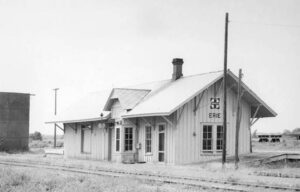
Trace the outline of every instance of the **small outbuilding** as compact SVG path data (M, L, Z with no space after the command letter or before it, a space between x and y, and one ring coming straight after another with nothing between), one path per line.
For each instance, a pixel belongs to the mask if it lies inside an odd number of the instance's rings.
M124 162L140 162L178 164L190 163L204 161L221 156L223 144L223 88L224 84L222 72L215 72L205 73L189 76L182 76L183 59L173 59L173 77L167 80L152 82L130 87L115 88L103 98L103 93L94 93L79 102L69 110L48 123L62 123L65 132L64 139L64 155L68 158L78 158ZM250 152L250 128L258 119L268 117L276 117L276 113L246 85L242 82L241 125L239 134L239 153L244 154ZM237 116L237 91L238 77L228 70L227 123L227 146L226 150L228 155L233 155L235 150L235 124Z
M30 101L30 94L20 93L0 92L0 151L17 150L28 150L29 130L29 123Z
M280 133L257 133L258 139L259 137L259 142L280 142L281 137L282 139L282 134Z

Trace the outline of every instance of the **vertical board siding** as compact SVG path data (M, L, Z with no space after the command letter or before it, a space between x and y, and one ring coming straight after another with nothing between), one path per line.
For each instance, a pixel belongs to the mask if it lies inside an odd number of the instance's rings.
M203 139L202 128L203 124L207 123L216 124L222 124L223 117L219 118L209 118L208 113L223 113L221 80L204 91L204 92L198 108L194 113L194 108L201 97L202 93L196 96L196 100L192 99L167 118L173 123L168 123L163 117L148 117L128 120L124 120L122 125L117 125L120 129L120 152L116 152L115 137L115 126L111 130L111 157L112 161L121 162L124 151L124 133L123 126L129 126L136 127L132 123L137 124L137 135L134 134L134 144L136 138L141 147L138 151L138 161L143 161L153 163L158 163L158 125L161 123L165 124L165 163L170 164L179 164L204 161L220 157L221 153L209 155L202 153L202 137ZM104 160L108 160L109 146L108 131L104 128L104 124L92 123L93 131L90 138L91 148L91 153L87 154L81 152L81 133L80 124L65 124L65 157ZM235 140L236 108L236 95L232 90L228 90L228 98L227 137L227 155L234 155ZM250 149L249 132L251 108L245 101L241 101L241 109L242 113L240 130L239 153L248 153ZM152 127L152 151L149 155L145 153L145 128L148 124ZM124 111L119 101L117 99L112 106L112 119L118 120L122 120L121 116ZM220 109L210 109L210 97L217 97L221 98ZM135 144L134 149L131 153L135 153ZM77 132L74 130L77 126ZM215 144L215 140L212 142Z
M64 137L65 143L64 151L65 157L71 158L90 159L103 160L107 160L108 158L108 133L106 129L104 128L104 124L100 124L96 122L95 122L93 123L92 124L92 131L90 139L91 151L90 153L82 153L81 150L81 129L79 124L65 124L65 133ZM77 131L73 130L77 127Z
M174 139L175 132L174 127L163 119L164 118L158 117L147 117L145 118L140 118L139 121L139 132L138 139L139 137L139 142L141 145L141 149L139 149L138 153L138 157L139 161L143 161L147 162L156 163L158 162L158 125L161 124L165 124L165 163L172 164L174 164L175 156L175 137ZM150 154L146 154L145 149L145 126L146 126L148 125L152 126L152 151ZM172 121L173 121L173 115L168 118Z
M123 110L120 102L118 101L120 100L115 100L113 104L112 103L111 112L111 118L114 119L120 119L121 117L121 115L124 110Z
M216 124L222 124L223 117L222 116L223 109L222 98L222 93L221 80L204 91L202 98L196 113L194 113L195 104L193 99L177 110L176 117L178 120L176 127L176 132L175 163L181 164L195 162L204 161L220 157L221 153L207 155L202 153L202 137L203 139L202 128L203 124L207 123ZM232 90L228 90L227 113L227 155L234 155L235 139L236 113L236 94ZM250 106L243 100L241 105L242 112L239 142L239 149L240 153L248 153L250 148L249 134ZM210 109L210 97L217 97L221 98L220 109ZM221 113L221 118L209 118L208 113ZM196 98L197 103L200 99L202 92ZM214 140L212 145L216 145Z

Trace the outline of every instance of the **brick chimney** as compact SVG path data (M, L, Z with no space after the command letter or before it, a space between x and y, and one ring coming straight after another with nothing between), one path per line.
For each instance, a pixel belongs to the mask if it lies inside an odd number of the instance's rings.
M182 58L174 58L172 62L173 66L173 70L172 79L174 81L178 79L183 76L182 71L182 67L183 63L184 63Z

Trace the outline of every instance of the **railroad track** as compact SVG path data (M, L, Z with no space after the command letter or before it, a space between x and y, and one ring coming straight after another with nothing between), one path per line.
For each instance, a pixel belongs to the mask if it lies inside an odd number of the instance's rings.
M225 191L238 191L242 192L251 191L300 191L300 188L296 188L280 186L265 185L253 183L239 182L233 182L225 180L202 178L185 177L161 175L140 173L136 172L129 172L120 170L100 169L95 170L93 169L80 168L73 166L53 165L53 164L38 162L29 162L10 160L1 160L0 164L10 166L14 166L35 168L39 168L51 170L56 170L84 174L96 175L100 176L119 177L133 176L139 179L150 181L159 182L170 184L176 184L183 185L205 189L213 189Z

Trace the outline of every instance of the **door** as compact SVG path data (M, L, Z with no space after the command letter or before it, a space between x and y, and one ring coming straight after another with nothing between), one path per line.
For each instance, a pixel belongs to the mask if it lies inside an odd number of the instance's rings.
M159 130L158 137L158 161L160 162L164 162L165 160L165 126L164 124L160 124L158 127L158 132Z

